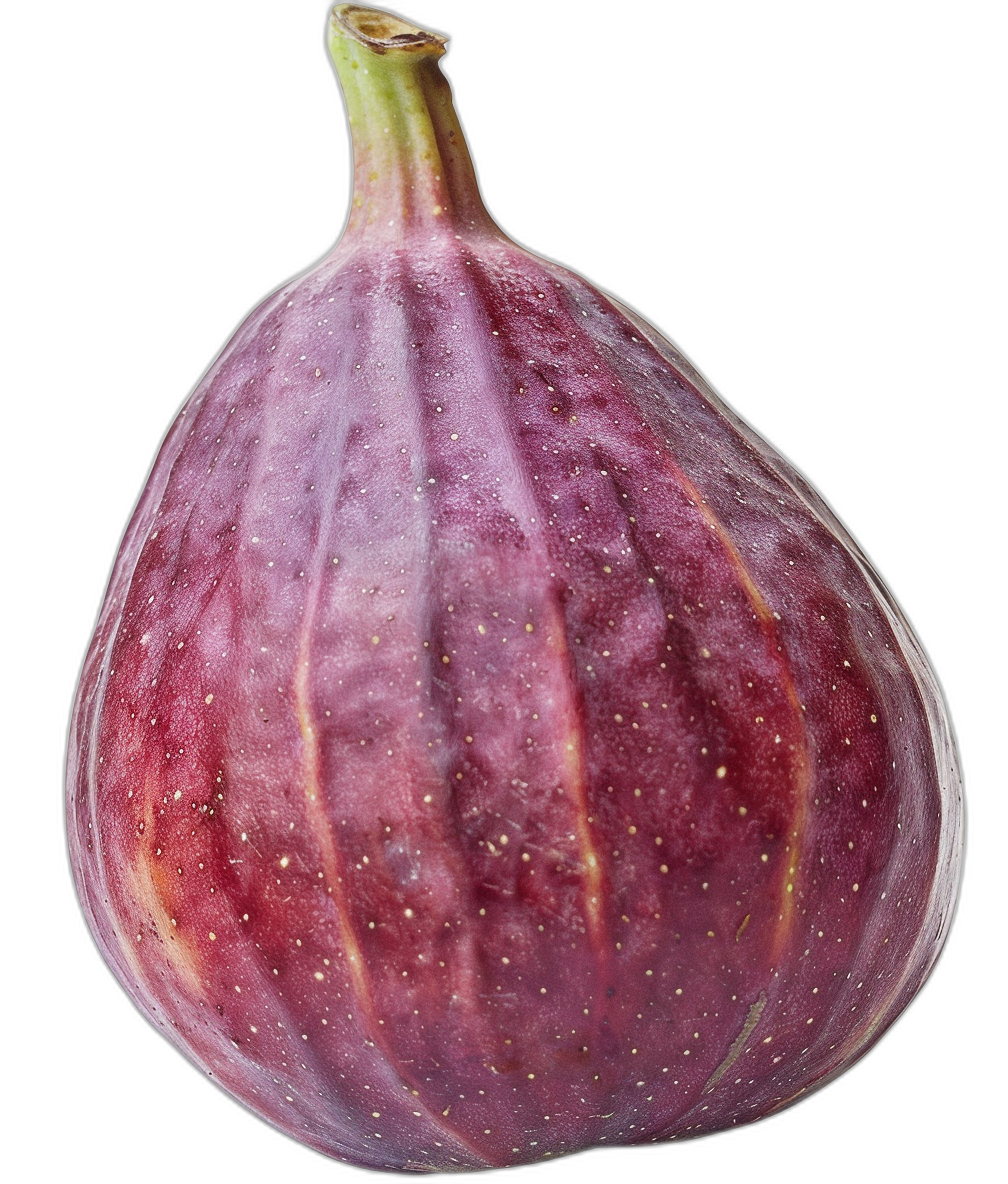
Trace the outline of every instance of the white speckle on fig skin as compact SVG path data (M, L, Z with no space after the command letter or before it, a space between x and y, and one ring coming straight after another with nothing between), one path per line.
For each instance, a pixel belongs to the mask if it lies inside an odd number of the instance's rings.
M139 1008L223 1087L280 1128L328 1154L370 1167L451 1168L518 1163L601 1143L647 1142L722 1128L770 1113L854 1061L899 1013L937 958L955 896L960 836L958 773L938 690L914 637L860 552L803 479L728 411L684 359L649 327L577 277L460 216L439 174L422 193L430 225L371 220L314 270L262 303L237 332L170 430L123 542L77 693L67 776L71 858L82 903L104 955Z

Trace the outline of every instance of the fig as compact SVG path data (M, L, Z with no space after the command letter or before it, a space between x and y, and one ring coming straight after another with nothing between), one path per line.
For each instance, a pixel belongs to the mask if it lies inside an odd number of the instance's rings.
M355 178L348 225L329 257L263 302L238 329L171 426L125 534L83 669L72 718L67 775L68 841L78 894L100 952L136 1005L202 1072L280 1130L329 1155L371 1168L425 1170L507 1166L597 1145L662 1141L743 1124L784 1107L855 1062L899 1015L932 969L948 931L960 873L962 801L953 736L938 684L905 618L854 541L803 477L727 407L685 357L636 314L566 269L516 246L488 216L439 62L445 40L386 13L340 4L331 15L328 40L351 120Z

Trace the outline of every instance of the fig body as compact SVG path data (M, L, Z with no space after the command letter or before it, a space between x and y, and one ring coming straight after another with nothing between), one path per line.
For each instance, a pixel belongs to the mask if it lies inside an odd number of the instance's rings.
M952 734L935 678L904 617L844 528L792 467L729 411L680 353L631 312L572 273L514 245L486 215L438 62L443 41L384 14L340 5L329 31L354 130L355 194L348 230L327 260L265 301L238 330L170 429L123 541L82 676L73 715L67 776L68 838L80 902L105 959L138 1006L192 1061L263 1118L319 1151L369 1167L423 1170L511 1165L594 1145L666 1140L748 1122L784 1106L856 1060L898 1015L929 973L948 931L961 860L961 794Z

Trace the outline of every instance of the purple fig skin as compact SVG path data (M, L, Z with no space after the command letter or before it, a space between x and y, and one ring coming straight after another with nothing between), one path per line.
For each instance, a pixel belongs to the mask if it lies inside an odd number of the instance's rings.
M937 682L907 622L855 543L802 477L726 407L682 355L635 315L570 272L514 245L485 215L436 61L442 42L414 29L394 44L347 5L333 14L334 53L364 54L405 72L425 98L441 156L421 166L404 138L390 149L416 171L397 189L363 176L380 158L355 125L356 201L348 230L330 257L252 312L183 408L162 446L117 558L73 707L67 780L69 850L79 896L101 953L137 1006L189 1058L234 1097L293 1137L331 1156L371 1168L423 1170L508 1166L597 1145L651 1142L713 1131L771 1114L851 1065L890 1025L927 977L948 931L962 860L962 800L953 739Z

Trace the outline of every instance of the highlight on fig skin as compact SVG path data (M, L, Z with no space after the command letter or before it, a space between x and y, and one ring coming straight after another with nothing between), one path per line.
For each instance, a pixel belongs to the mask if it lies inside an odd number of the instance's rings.
M170 428L123 540L76 694L67 771L68 837L78 893L102 955L139 1008L200 1070L281 1131L333 1157L376 1169L449 1170L524 1163L592 1146L672 1140L749 1122L784 1107L855 1062L908 1004L941 952L958 887L962 796L952 734L936 678L903 615L851 537L803 478L725 406L684 356L638 316L576 275L510 242L486 212L439 60L445 41L389 14L341 4L329 20L329 44L351 120L355 182L346 232L325 261L263 302L241 325Z

